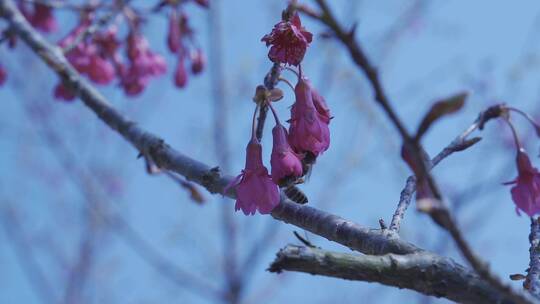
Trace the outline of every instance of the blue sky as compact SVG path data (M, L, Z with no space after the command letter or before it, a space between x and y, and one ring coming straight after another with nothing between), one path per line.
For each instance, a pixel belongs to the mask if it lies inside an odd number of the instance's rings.
M53 101L50 92L58 79L23 46L11 52L1 47L0 60L11 71L7 85L1 88L2 112L0 116L0 195L2 206L14 206L36 260L57 299L63 296L69 265L76 261L78 246L88 226L84 195L60 161L58 144L52 147L42 123L46 122L80 170L89 176L98 187L115 182L123 186L121 193L100 202L109 213L120 214L151 247L177 265L216 286L222 286L223 247L221 217L222 204L227 205L238 227L239 257L242 261L273 220L262 216L247 217L234 212L233 201L204 193L209 202L200 207L189 200L187 193L163 176L149 176L132 148L100 122L82 103L65 104ZM540 4L535 1L390 1L331 1L337 15L347 24L358 21L357 36L378 68L390 100L410 131L414 129L432 102L464 90L471 94L463 111L436 124L423 140L428 153L433 156L471 123L482 109L500 100L538 115ZM308 183L303 187L313 205L369 227L377 227L379 217L389 221L409 171L399 158L400 140L381 109L374 103L370 87L338 42L316 36L305 58L303 69L325 96L335 118L331 122L332 147L320 157ZM503 278L527 269L529 218L517 216L507 187L500 184L515 178L514 153L508 144L509 131L497 123L489 123L478 145L443 162L434 172L450 205L465 197L456 216L476 249ZM279 18L284 1L251 1L231 0L221 4L227 107L228 132L221 134L229 141L232 175L243 168L245 146L249 137L253 91L271 65L261 39ZM210 165L218 165L213 144L212 99L209 73L192 78L184 91L172 87L173 57L168 55L169 74L152 82L144 94L132 100L113 87L100 88L110 101L146 129L160 135L175 148ZM93 266L84 293L89 303L209 303L154 271L123 234L104 228L97 232ZM289 243L298 243L292 234L294 227L280 223L254 270L242 303L330 302L354 303L360 296L370 303L420 302L417 293L375 285L293 273L277 276L265 271L278 249ZM16 256L12 239L0 228L0 303L41 303ZM411 207L403 225L403 237L428 249L461 259L445 233ZM164 54L165 18L156 17L143 29L153 48ZM207 12L191 5L188 10L203 49L209 48ZM286 118L294 96L284 85L285 99L276 105L281 117ZM320 247L341 251L349 250L312 235L307 236ZM265 162L270 163L270 123L263 142ZM527 135L526 145L532 156L539 150L536 138ZM46 120L30 116L37 103L48 113ZM304 17L305 26L317 35L323 28ZM521 135L531 134L529 126L516 117ZM61 21L72 22L72 15L60 14Z

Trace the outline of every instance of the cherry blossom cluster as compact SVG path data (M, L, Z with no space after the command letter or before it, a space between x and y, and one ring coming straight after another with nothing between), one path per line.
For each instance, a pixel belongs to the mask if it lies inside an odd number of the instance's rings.
M172 9L169 16L169 29L167 37L167 43L169 51L177 56L177 64L174 76L174 82L176 86L181 88L186 86L188 79L188 74L186 70L186 61L191 61L191 73L195 75L200 73L203 69L206 61L204 54L200 48L190 48L190 45L193 40L193 31L189 25L187 15L178 9ZM207 5L202 1L198 1L203 5Z
M97 16L100 7L90 4L80 8L77 12L79 16L79 20L76 26L62 39L58 43L68 60L78 72L85 76L95 84L106 85L116 82L123 90L127 96L135 96L141 94L148 85L151 80L166 73L167 69L165 58L152 50L148 41L142 33L144 18L138 14L137 10L125 7L120 15L109 25L94 32L90 33L90 29L94 24L99 23ZM179 59L174 76L174 84L181 89L187 85L188 74L185 68L186 62L191 61L191 74L198 74L203 71L206 61L203 51L197 44L194 30L189 26L189 20L185 7L190 2L196 3L199 7L208 8L208 0L201 0L179 1L169 0L160 2L154 11L159 12L167 10L169 21L168 30L165 39L169 50ZM17 3L20 10L32 26L39 30L47 33L59 29L53 13L53 7L43 2L31 2L20 0ZM54 96L67 101L75 99L75 94L60 82L54 90ZM118 37L122 20L127 26L127 34L123 40ZM0 62L0 86L6 81L7 74ZM9 31L4 31L11 47L15 47L15 41Z
M329 109L324 99L302 73L301 64L307 48L312 39L312 35L302 27L299 16L295 14L291 19L282 21L275 25L270 34L264 36L261 40L271 47L268 55L270 60L281 65L298 66L298 71L288 67L298 75L297 84L293 87L296 101L292 104L288 130L281 122L271 102L279 100L282 96L275 96L263 87L259 87L255 100L257 104L253 117L251 138L246 149L246 161L245 168L228 187L235 187L237 195L235 210L242 210L245 215L253 215L257 210L262 214L270 213L280 202L279 187L297 179L306 174L305 166L307 162L313 163L316 158L329 148L330 140L329 125L331 118ZM255 117L259 107L265 105L271 109L276 124L272 130L273 140L273 146L271 156L271 175L268 174L268 169L263 165L261 144L255 135Z

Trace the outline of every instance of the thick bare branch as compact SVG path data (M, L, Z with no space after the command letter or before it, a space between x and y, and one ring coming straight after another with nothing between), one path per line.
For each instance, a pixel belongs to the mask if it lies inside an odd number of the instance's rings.
M356 255L332 252L316 248L310 248L302 246L288 245L277 253L277 257L269 267L270 272L294 271L358 281L377 282L385 285L414 290L424 294L439 297L444 297L460 303L488 304L497 303L512 303L503 297L502 294L481 279L473 272L449 259L425 252L402 255L388 254L380 256Z
M529 268L527 272L526 280L524 285L526 289L528 289L531 294L537 298L540 298L540 218L531 218L531 231L529 236L530 246L530 257Z

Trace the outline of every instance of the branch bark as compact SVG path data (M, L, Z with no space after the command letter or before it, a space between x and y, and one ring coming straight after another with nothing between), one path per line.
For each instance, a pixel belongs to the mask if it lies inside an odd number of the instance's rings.
M529 236L530 248L530 257L529 268L527 272L526 280L524 284L525 288L536 298L540 298L540 218L535 218L531 217L531 231Z
M402 255L388 254L380 256L356 255L327 251L316 248L310 248L302 246L289 245L279 251L276 258L269 267L270 272L294 271L327 276L356 281L377 282L389 286L414 290L427 295L446 298L461 303L481 304L504 303L513 303L506 299L501 294L471 271L449 259L425 252Z

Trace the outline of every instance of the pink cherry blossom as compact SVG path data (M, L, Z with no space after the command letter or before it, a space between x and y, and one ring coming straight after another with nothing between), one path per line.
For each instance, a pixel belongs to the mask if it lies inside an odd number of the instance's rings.
M279 185L282 180L288 177L298 177L302 175L302 164L299 156L293 150L289 144L287 138L287 130L280 124L276 124L272 131L273 137L273 147L271 157L271 174L273 182Z
M273 62L286 63L292 65L298 66L303 59L307 48L312 39L312 34L302 27L299 15L295 14L290 21L282 21L276 24L270 34L265 35L261 40L266 43L267 46L271 45L271 46L268 56Z
M196 75L202 72L206 63L206 59L204 54L202 50L200 49L195 50L197 51L192 52L191 61L192 62L191 69L192 73Z
M209 7L209 0L195 0L196 3L202 7L207 8Z
M289 133L289 142L295 151L300 153L309 152L317 156L328 149L330 142L330 135L328 126L329 118L320 114L317 110L313 101L313 91L309 83L304 78L300 78L295 88L295 92L296 100L291 109L291 115Z
M180 21L177 12L174 11L170 14L169 19L169 25L167 37L167 44L170 51L174 53L178 52L181 48L181 38Z
M2 65L0 65L0 86L4 84L6 80L7 76L7 75L6 71Z
M128 36L127 51L128 58L130 62L129 66L121 68L121 83L127 95L136 95L142 92L148 83L150 78L153 77L158 76L166 72L166 63L164 58L150 50L148 42L144 36L132 30Z
M67 59L74 67L78 71L82 74L87 75L89 79L98 84L108 84L113 81L116 76L116 72L113 64L108 59L108 57L114 55L118 46L118 42L115 39L115 31L102 34L97 34L95 41L81 41L66 54ZM89 24L86 17L77 27L58 43L62 48L69 47L82 32L86 29Z
M273 183L267 169L262 162L262 148L257 139L253 138L248 144L246 150L246 163L245 168L240 175L233 180L228 187L235 187L237 196L235 207L235 211L242 210L245 215L253 215L257 210L262 214L269 214L279 203L280 198L278 186Z
M75 94L70 90L63 85L64 84L58 83L55 88L54 93L55 98L60 99L66 101L73 101L75 98Z
M182 88L186 86L188 79L187 71L186 70L183 56L179 56L179 57L174 77L176 87Z
M511 190L512 199L516 205L516 210L519 215L519 210L521 210L530 216L540 213L540 173L537 169L533 167L528 156L524 150L520 149L516 157L518 172L518 177L513 181L505 184L514 184Z
M51 32L57 29L57 24L52 13L52 7L41 3L34 3L34 9L33 14L29 16L28 20L34 27L44 32Z

